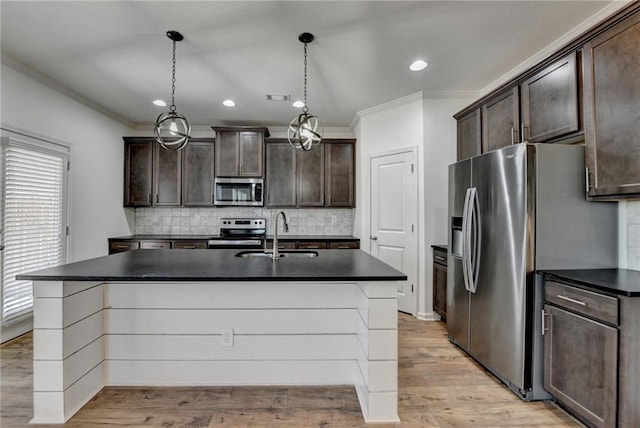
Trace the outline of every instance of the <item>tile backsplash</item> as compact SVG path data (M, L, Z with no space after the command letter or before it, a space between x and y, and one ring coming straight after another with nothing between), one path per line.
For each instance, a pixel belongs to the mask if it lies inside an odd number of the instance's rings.
M629 269L640 270L640 201L630 201L626 203L626 218L627 222L626 227L627 251L627 266Z
M135 213L135 219L134 234L141 234L218 235L222 218L265 218L267 222L267 233L271 235L273 231L273 221L278 209L245 207L237 208L233 207L217 208L188 208L184 207L166 208L155 208L136 208ZM353 235L353 209L291 209L282 209L287 217L289 228L288 235Z

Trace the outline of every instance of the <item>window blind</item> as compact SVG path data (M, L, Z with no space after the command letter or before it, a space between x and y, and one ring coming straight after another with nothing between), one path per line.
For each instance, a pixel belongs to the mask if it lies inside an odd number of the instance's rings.
M21 144L12 144L10 139L8 144L4 144L3 216L2 285L2 324L6 325L18 320L32 311L33 303L32 281L19 281L15 279L16 275L59 265L66 260L66 173L68 159L49 150L27 147Z

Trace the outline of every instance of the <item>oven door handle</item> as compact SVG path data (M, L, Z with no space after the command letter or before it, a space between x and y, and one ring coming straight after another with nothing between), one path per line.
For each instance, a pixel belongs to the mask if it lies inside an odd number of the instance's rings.
M244 246L258 246L262 245L262 240L253 239L249 240L212 240L208 241L208 247L233 245Z

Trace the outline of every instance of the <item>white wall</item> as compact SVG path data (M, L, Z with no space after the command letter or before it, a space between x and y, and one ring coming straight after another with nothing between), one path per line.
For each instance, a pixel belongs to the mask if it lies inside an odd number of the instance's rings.
M368 162L370 155L404 148L417 147L418 197L418 223L417 227L418 239L418 317L428 319L436 317L432 310L432 301L431 244L447 244L447 197L448 165L456 161L456 122L453 118L453 114L472 102L474 97L456 98L427 98L421 92L359 113L358 119L354 127L354 132L358 140L358 148L356 168L358 188L354 222L354 235L361 237L361 247L366 251L370 251L370 205L369 190L370 172Z
M1 74L1 106L3 127L71 145L71 166L69 186L70 200L69 212L70 220L69 262L105 255L107 255L107 237L130 234L133 222L133 210L123 208L123 145L122 136L134 132L131 128L104 115L44 85L7 65L2 63Z

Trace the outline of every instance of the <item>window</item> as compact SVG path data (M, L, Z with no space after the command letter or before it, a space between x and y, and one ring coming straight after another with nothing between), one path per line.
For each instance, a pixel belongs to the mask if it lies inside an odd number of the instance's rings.
M2 322L3 327L19 321L31 315L33 307L32 282L15 280L16 275L55 266L66 262L66 249L67 173L70 148L13 133L3 132L2 143L2 213L1 258L0 262L2 298L1 302Z

